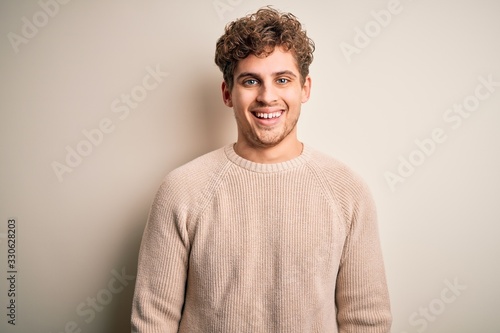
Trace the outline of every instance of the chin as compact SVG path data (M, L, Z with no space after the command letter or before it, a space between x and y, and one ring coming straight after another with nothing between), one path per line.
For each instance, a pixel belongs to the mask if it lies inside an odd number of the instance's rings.
M271 139L266 139L258 138L258 139L254 141L259 147L264 148L271 148L276 146L283 142L283 140L286 138L284 137L280 137Z

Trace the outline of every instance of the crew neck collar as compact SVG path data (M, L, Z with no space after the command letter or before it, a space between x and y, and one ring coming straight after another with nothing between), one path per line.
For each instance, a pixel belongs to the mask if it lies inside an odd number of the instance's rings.
M262 173L267 173L278 172L288 170L300 166L304 164L308 161L311 154L311 148L307 145L303 143L303 149L300 155L290 160L278 163L259 163L253 162L242 157L237 154L234 149L234 143L224 146L225 154L230 161L239 166L250 171Z

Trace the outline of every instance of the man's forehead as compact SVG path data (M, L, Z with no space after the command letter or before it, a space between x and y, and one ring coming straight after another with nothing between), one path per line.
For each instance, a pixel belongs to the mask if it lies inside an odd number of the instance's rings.
M276 48L273 52L265 55L258 56L254 54L251 54L237 63L234 73L235 77L243 73L253 73L259 75L278 75L284 72L290 72L298 75L299 71L296 59L294 55L291 51L285 51L280 48Z

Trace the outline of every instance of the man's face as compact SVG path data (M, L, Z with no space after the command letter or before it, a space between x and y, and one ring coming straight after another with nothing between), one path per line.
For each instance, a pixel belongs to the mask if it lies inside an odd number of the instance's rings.
M242 144L250 148L264 148L273 147L281 143L294 145L297 141L296 130L296 124L300 115L301 105L309 99L311 81L309 76L305 79L305 83L301 84L301 76L295 59L292 53L277 47L269 56L261 58L251 54L246 58L238 62L234 72L234 84L232 90L224 83L222 87L224 102L228 107L233 107L238 129L238 144Z

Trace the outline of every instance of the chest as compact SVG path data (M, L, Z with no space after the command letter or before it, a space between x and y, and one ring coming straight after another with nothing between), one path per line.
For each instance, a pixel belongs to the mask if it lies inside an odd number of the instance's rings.
M261 179L241 182L241 186L221 187L199 217L190 227L191 243L190 267L201 274L212 274L219 276L231 270L240 279L257 278L262 281L293 281L303 279L304 275L312 275L326 271L330 272L338 265L346 236L345 222L341 217L340 209L337 203L331 201L322 188L313 182L296 181L292 179Z

